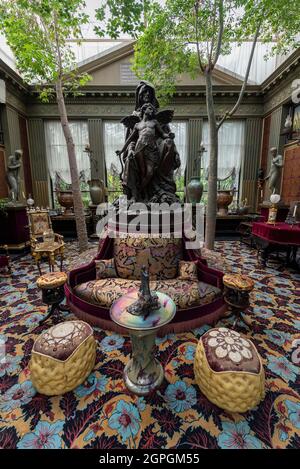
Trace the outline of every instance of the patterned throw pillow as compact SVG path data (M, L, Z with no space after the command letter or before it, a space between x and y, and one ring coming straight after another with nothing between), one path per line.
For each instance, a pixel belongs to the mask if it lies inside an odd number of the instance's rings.
M196 264L192 261L180 261L179 264L179 277L180 279L191 280L196 280L198 279L197 272L197 268Z
M142 264L148 266L149 270L150 278L154 280L159 279L169 279L176 278L178 274L178 265L179 261L182 257L182 239L173 237L169 238L145 236L146 235L130 235L126 237L117 237L114 241L114 255L116 270L120 278L136 280L140 280L140 272Z
M112 258L113 259L109 259L95 260L96 272L96 279L111 278L116 278L117 276L114 259Z
M206 248L201 248L201 255L207 262L208 267L218 270L222 272L228 272L232 271L230 266L222 254L215 251L210 250Z

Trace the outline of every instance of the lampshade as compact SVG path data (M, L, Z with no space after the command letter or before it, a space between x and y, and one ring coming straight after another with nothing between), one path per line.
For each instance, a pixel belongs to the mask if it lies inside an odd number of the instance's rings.
M270 197L270 199L271 203L276 204L280 201L280 197L281 198L279 194L272 194Z

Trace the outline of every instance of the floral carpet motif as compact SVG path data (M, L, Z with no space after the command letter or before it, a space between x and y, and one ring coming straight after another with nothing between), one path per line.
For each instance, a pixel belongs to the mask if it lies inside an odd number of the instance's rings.
M38 322L46 312L46 307L42 304L40 292L36 286L37 270L29 254L14 263L12 276L0 276L0 308L1 312L0 333L0 448L144 448L300 448L300 318L300 274L273 261L263 270L257 263L256 252L238 242L219 242L216 247L232 265L234 271L238 270L250 276L255 282L255 288L251 295L251 306L245 316L251 327L240 321L236 329L253 341L262 357L266 374L266 397L260 405L244 414L229 414L210 403L200 391L194 380L193 359L198 338L211 327L205 326L187 333L157 339L158 358L165 368L165 382L158 391L144 398L139 398L130 394L124 386L122 374L123 369L130 356L131 346L129 337L119 335L94 328L97 345L96 367L85 383L65 395L50 398L37 393L31 384L28 366L31 351L35 338L55 322L55 317L38 327ZM79 260L75 242L67 244L67 260L64 267ZM231 326L233 318L221 319L218 325ZM73 314L62 313L65 319L74 319Z

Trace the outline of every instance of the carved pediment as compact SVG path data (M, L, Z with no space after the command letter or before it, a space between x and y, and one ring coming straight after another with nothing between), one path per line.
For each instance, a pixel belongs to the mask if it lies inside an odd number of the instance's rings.
M80 70L89 73L92 79L89 83L90 86L126 86L130 85L135 86L139 81L131 70L131 63L134 55L133 42L117 46L88 59L80 66ZM242 83L242 78L221 67L217 66L213 74L213 85L238 85ZM200 75L194 80L187 74L179 74L177 84L181 86L205 86L205 81L204 77Z

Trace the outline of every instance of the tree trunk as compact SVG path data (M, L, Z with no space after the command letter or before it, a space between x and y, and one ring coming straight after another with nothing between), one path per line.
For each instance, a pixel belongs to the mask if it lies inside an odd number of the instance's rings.
M88 248L88 239L85 218L84 207L81 194L79 178L74 143L69 124L65 104L61 82L59 79L56 84L56 93L59 112L62 127L67 146L67 150L69 161L73 196L77 235L79 246L79 250L82 251Z
M218 136L212 88L211 70L205 70L206 84L206 99L209 130L209 138L210 150L209 167L208 190L208 198L206 212L205 245L207 249L214 249L216 221L217 203L217 183L218 161Z

